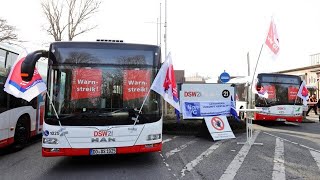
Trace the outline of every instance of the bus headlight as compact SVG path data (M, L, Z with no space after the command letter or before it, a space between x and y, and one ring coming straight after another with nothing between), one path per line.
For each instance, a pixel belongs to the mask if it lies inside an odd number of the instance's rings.
M161 139L161 134L151 134L147 136L147 140L149 141L152 140L156 140Z
M58 139L56 138L43 138L43 144L58 144Z

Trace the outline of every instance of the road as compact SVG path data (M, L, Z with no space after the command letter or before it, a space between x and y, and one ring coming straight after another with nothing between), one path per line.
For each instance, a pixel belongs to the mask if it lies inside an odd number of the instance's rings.
M166 135L163 136L163 149L161 153L108 156L86 157L65 157L45 158L41 157L41 143L39 139L34 141L29 146L22 150L14 153L3 153L0 157L0 179L6 180L17 179L75 179L79 180L84 179L172 179L247 179L245 180L256 179L262 180L272 179L276 180L287 179L319 179L320 175L320 123L313 123L291 124L290 123L283 125L254 125L255 130L253 136L254 142L264 143L261 145L242 145L237 143L246 141L246 133L235 134L236 138L227 140L213 142L209 137L182 136Z

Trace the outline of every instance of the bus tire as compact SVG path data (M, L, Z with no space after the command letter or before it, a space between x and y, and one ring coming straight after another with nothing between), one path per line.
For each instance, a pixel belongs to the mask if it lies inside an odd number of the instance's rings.
M24 148L26 146L30 136L30 125L28 116L24 115L18 119L16 126L14 138L14 146L13 146L15 150L20 150Z

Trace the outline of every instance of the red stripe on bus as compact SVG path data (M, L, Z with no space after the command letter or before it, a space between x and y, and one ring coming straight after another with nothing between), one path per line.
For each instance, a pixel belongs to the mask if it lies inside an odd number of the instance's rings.
M31 137L37 135L37 130L33 130L35 131L31 131L30 135Z
M42 156L45 157L64 156L89 156L90 154L90 149L92 148L59 148L59 152L50 152L51 148L42 148ZM140 153L153 152L157 152L161 151L162 147L162 143L156 143L158 144L153 144L153 146L151 147L146 147L146 145L139 145L127 147L117 147L116 150L116 154L123 154Z
M9 145L14 143L14 138L12 137L7 139L1 140L0 141L0 148L5 147Z
M303 118L302 116L289 116L273 115L269 115L257 113L254 114L254 118L255 120L272 121L276 121L280 119L286 119L286 121L291 122L297 122L301 123Z

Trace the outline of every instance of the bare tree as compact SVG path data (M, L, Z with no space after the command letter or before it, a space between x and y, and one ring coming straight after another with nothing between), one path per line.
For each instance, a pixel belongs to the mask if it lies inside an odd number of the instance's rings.
M62 39L62 34L65 29L68 26L63 24L61 21L62 13L64 5L64 4L59 1L61 0L53 1L49 0L45 0L41 2L41 5L44 13L49 23L49 27L45 29L47 31L49 35L53 36L54 40L57 41L61 41Z
M85 24L87 20L91 18L93 14L97 12L101 3L101 0L55 0L57 1L49 0L42 0L41 5L44 13L49 23L49 27L45 29L48 33L48 34L53 36L56 41L61 41L63 38L63 34L67 28L67 35L69 42L75 37L79 35L89 31L95 28L97 26L90 26Z
M8 25L6 20L1 18L0 19L0 42L6 42L13 41L17 40L17 34L15 34L16 28L14 26Z

